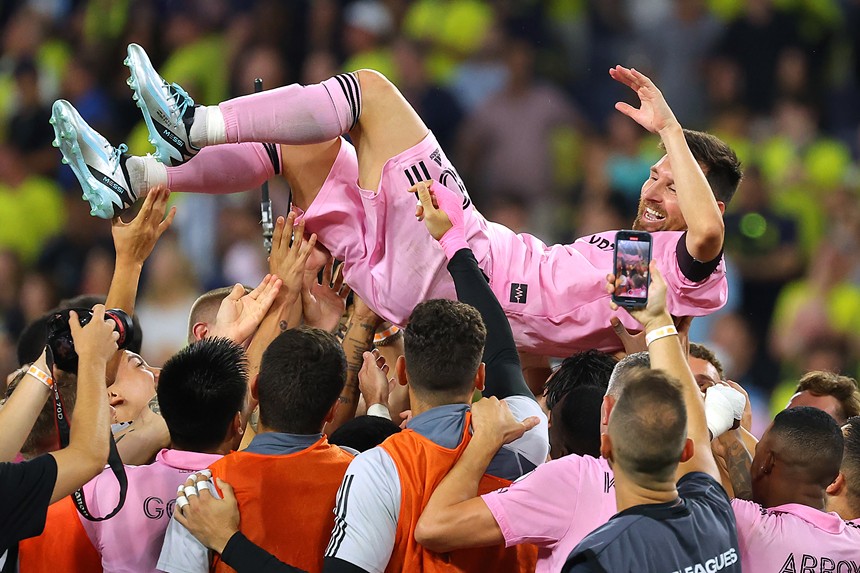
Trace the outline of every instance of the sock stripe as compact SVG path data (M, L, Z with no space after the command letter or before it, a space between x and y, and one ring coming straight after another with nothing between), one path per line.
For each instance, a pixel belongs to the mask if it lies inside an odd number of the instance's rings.
M349 128L351 131L357 122L358 116L357 117L358 110L356 100L356 94L353 92L354 86L349 80L349 74L341 74L334 77L336 78L341 87L348 102L349 102L353 120Z
M361 105L361 97L360 84L356 73L353 72L348 74L354 83L357 96L357 104L356 123L361 115L362 110Z
M273 166L275 175L280 174L280 163L276 146L276 144L270 143L262 143Z

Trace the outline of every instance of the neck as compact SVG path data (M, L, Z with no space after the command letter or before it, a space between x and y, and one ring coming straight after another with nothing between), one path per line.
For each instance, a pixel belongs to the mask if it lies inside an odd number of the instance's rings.
M620 470L617 464L614 464L615 486L615 491L618 513L634 506L667 503L679 498L675 482L641 484L634 481Z
M820 486L812 484L805 484L793 482L782 487L771 487L766 498L765 506L769 508L789 504L795 504L804 505L818 510L825 511L826 505L826 496L824 490Z
M827 496L825 510L829 512L836 512L843 520L852 521L860 519L860 500L854 500L853 505L851 499L845 495Z
M409 396L412 415L413 418L429 410L440 406L461 404L466 405L470 405L473 392L470 391L469 396L458 400L449 401L437 403L428 401L422 398L413 391L411 387L409 389Z

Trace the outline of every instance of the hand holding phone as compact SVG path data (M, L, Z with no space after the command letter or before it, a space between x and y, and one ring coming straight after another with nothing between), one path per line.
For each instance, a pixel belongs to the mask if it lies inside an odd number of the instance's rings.
M648 287L650 283L649 265L652 257L652 241L650 233L642 231L618 231L616 235L614 255L613 273L615 277L615 291L612 296L612 301L619 306L629 309L640 309L646 307L648 296Z

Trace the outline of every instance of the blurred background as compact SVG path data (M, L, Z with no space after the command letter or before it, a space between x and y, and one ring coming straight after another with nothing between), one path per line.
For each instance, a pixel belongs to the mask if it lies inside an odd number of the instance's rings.
M126 85L125 46L132 41L143 45L164 77L182 84L200 103L209 104L251 92L255 76L270 88L294 82L315 83L342 71L373 67L393 80L434 132L461 173L477 206L487 218L550 242L567 242L591 232L629 227L650 165L661 155L655 139L612 108L632 95L609 79L608 67L620 63L651 75L685 127L708 130L730 143L744 162L746 177L726 216L730 301L721 313L693 322L693 339L710 345L722 360L728 376L747 387L759 409L783 408L801 372L824 368L857 377L860 342L860 130L860 0L148 0L3 0L0 6L0 368L16 368L14 345L21 328L67 296L107 292L114 262L108 222L90 217L75 179L51 145L50 104L59 97L70 100L88 122L116 144L126 141L134 154L147 154L146 131ZM255 285L266 271L259 226L259 191L232 196L173 195L179 212L171 232L161 240L145 271L138 308L145 332L143 355L157 365L184 344L189 305L203 290L236 282ZM276 214L286 210L287 188L282 179L271 182Z

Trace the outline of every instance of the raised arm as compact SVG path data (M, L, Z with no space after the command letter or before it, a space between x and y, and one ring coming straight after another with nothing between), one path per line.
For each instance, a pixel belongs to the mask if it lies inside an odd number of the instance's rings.
M50 394L50 389L54 381L46 362L46 355L44 351L38 360L32 365L35 369L30 369L30 373L25 373L12 394L0 410L0 427L3 433L3 438L0 442L0 462L8 462L13 460L25 442Z
M676 478L680 479L683 475L693 472L704 472L719 480L720 474L711 450L711 438L705 414L704 401L700 390L690 369L671 316L666 309L666 284L655 263L650 264L651 280L647 305L644 309L629 311L632 316L642 324L646 333L646 340L650 340L648 348L652 368L662 370L680 381L687 413L687 436L694 442L694 452L691 458L679 466ZM611 274L608 278L607 290L611 293L614 289L615 278ZM610 303L614 310L618 308L614 303Z
M51 499L52 503L72 493L103 470L109 452L110 418L109 408L105 386L105 374L107 362L117 349L118 334L114 330L114 322L104 320L104 305L95 305L92 318L84 328L80 326L78 316L73 310L70 314L70 327L79 361L77 377L77 400L71 426L69 446L51 454L57 462L57 478Z
M616 109L634 120L649 131L659 135L665 148L672 170L679 208L687 224L686 246L689 253L699 262L709 262L719 256L723 249L724 229L721 205L716 199L701 167L694 157L687 143L681 126L660 91L650 79L634 69L617 66L609 70L611 77L634 90L641 101L638 109L624 102L615 103Z
M519 357L510 325L502 308L489 285L465 239L461 202L453 192L436 182L420 182L409 191L417 192L421 203L421 215L432 236L441 243L449 262L447 267L453 279L459 300L474 307L479 311L486 326L487 334L483 358L487 370L485 396L494 396L500 399L515 395L534 397L523 376Z

